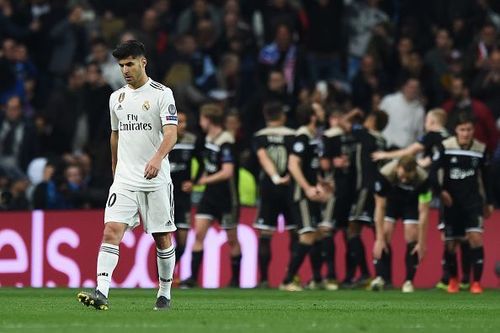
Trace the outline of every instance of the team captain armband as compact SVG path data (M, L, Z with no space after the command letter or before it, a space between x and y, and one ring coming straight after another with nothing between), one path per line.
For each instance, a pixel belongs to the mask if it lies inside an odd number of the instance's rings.
M420 203L424 204L429 203L432 201L432 191L430 190L424 193L419 194L418 198L419 202Z

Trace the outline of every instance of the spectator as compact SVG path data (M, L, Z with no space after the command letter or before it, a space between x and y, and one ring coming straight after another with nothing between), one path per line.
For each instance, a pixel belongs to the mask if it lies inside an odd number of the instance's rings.
M183 11L180 16L177 22L177 34L195 33L198 26L199 21L206 19L210 20L214 25L215 33L217 37L220 32L221 28L219 15L216 10L213 6L209 4L207 0L195 0L190 7Z
M7 102L4 114L0 116L0 165L7 171L19 176L23 174L32 158L37 154L37 145L34 127L23 117L22 108L22 103L19 97L15 96L10 98Z
M480 71L487 68L488 64L488 60L492 52L498 47L497 42L497 34L496 29L494 25L490 23L486 23L481 29L478 40L472 43L468 50L466 61L466 68L468 77L472 78Z
M342 16L344 13L344 4L342 0L320 0L318 1L304 1L303 3L306 10L308 20L307 39L306 37L308 54L307 53L308 66L311 77L310 79L313 84L319 80L344 79L341 68L341 60L343 55L344 45L344 34L342 20Z
M262 14L264 33L264 43L271 43L275 37L274 32L282 25L289 27L291 32L302 34L302 25L297 8L292 5L289 0L270 0L267 5L262 7Z
M29 180L24 176L20 176L22 177L17 177L11 180L9 190L7 193L4 193L5 206L6 210L12 211L16 211L29 210L31 206L26 193L29 186Z
M362 109L365 113L371 111L371 103L372 97L375 92L386 91L387 89L387 79L383 71L378 69L373 56L369 55L365 55L362 60L360 69L352 81L352 97L353 105Z
M414 44L412 39L406 36L402 36L397 43L396 49L394 50L390 60L389 66L386 69L388 73L389 77L393 79L392 85L394 86L398 83L397 79L401 77L403 68L407 68L410 62L412 52L414 51Z
M447 128L451 132L455 125L457 117L462 113L472 114L476 121L474 134L476 139L486 144L489 152L494 152L498 142L498 133L495 125L495 121L491 111L484 103L478 100L471 98L469 90L465 83L463 78L456 77L452 79L450 92L451 98L443 104L443 108L448 114Z
M446 87L446 83L449 79L450 70L449 65L450 58L453 50L453 41L450 36L450 33L445 29L439 29L435 36L435 46L425 54L424 63L432 69L437 82L439 82L442 89Z
M91 54L87 59L87 63L94 62L98 64L102 73L102 75L107 84L114 90L116 90L122 87L126 84L117 62L115 58L112 55L107 45L106 41L102 38L97 38L92 41L91 46Z
M399 91L388 95L383 98L380 104L380 109L386 112L389 117L388 125L382 133L387 142L388 147L399 148L405 147L416 141L423 133L424 116L425 114L424 107L420 100L420 82L414 78L407 78L403 83Z
M386 13L379 9L379 4L380 0L373 0L361 1L355 0L348 6L346 12L348 25L349 53L348 78L350 81L358 71L363 56L366 52L375 27L382 23L388 22L389 18Z
M496 50L492 52L488 61L488 67L481 70L476 77L471 87L472 95L484 102L492 112L495 119L498 120L500 116L500 50Z
M64 206L62 197L60 193L57 185L55 179L56 170L56 166L52 162L48 162L44 168L43 181L36 186L33 195L33 209L60 209Z

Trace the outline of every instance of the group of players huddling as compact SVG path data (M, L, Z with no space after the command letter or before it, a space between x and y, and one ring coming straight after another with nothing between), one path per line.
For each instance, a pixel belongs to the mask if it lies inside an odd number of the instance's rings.
M280 289L300 292L303 288L296 274L309 254L313 275L305 288L333 290L366 286L373 291L390 287L392 261L390 244L396 221L402 220L407 247L405 260L406 276L402 292L414 292L413 281L419 263L425 255L429 208L433 198L440 203L441 229L445 245L442 280L438 285L452 293L468 288L473 293L482 293L480 283L484 254L482 243L483 222L492 212L488 182L488 163L485 145L474 139L474 119L467 114L457 115L452 136L445 131L446 113L439 109L428 111L425 123L426 134L417 142L402 150L388 151L381 133L389 121L384 111L375 111L367 115L357 108L346 114L334 111L326 115L320 104L300 105L295 113L299 129L287 128L284 107L279 102L270 102L262 109L267 126L254 135L254 149L262 170L259 179L259 210L254 226L259 234L259 250L260 287L269 287L268 270L271 259L271 238L277 227L279 215L283 215L290 234L290 261ZM115 179L110 191L105 213L105 228L97 262L97 288L92 292L79 292L78 301L101 310L109 309L108 294L113 272L118 262L119 244L125 231L136 226L141 216L145 232L151 233L156 243L159 285L155 310L170 309L170 290L175 266L185 250L187 232L191 225L191 191L196 184L205 186L194 220L195 241L192 250L191 277L179 283L182 288L196 287L203 256L203 242L211 223L217 221L226 232L230 249L232 273L230 286L239 287L241 251L237 236L239 206L237 185L238 165L233 136L224 129L224 110L216 104L203 105L200 110L199 124L205 135L198 137L186 131L186 114L177 111L171 90L147 77L144 45L135 40L120 45L114 52L128 84L110 96L112 164ZM335 253L334 234L343 232L346 246L346 277L340 284L337 280L334 261ZM363 226L375 231L374 257L377 277L371 279L361 234ZM462 280L458 279L457 248L461 248ZM191 177L191 162L197 159L201 167L195 177ZM170 236L176 230L175 250ZM327 276L322 276L323 264L327 267ZM361 275L355 278L358 267Z

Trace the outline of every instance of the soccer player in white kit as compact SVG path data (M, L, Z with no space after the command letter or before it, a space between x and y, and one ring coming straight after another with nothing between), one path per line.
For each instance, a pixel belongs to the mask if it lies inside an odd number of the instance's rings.
M113 272L118 263L120 243L126 230L135 228L139 223L139 214L142 219L144 231L152 235L156 244L159 281L159 288L154 310L162 310L170 308L170 292L175 264L175 251L170 234L175 231L174 216L173 186L170 175L169 163L167 157L177 140L177 112L173 95L171 90L148 77L145 70L147 62L144 45L138 41L132 40L119 45L113 52L113 56L117 59L127 85L116 91L110 96L111 137L112 169L115 180L110 188L105 210L103 238L97 260L97 286L94 292L80 292L77 299L85 305L101 310L108 310L108 294Z

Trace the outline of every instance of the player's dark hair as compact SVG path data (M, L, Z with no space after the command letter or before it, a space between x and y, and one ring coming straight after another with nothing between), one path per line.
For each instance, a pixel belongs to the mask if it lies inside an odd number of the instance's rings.
M298 107L296 111L296 118L299 126L308 125L311 121L311 119L315 114L314 110L310 104L303 104L299 106Z
M468 112L460 112L455 119L455 128L460 125L470 123L474 125L476 121L474 115Z
M380 132L384 130L386 127L388 123L389 118L388 114L384 111L380 110L375 110L377 111L373 111L371 114L375 119L375 129Z
M273 101L274 102L269 102L264 105L263 109L263 113L266 121L275 121L280 120L280 119L284 113L284 109L283 104L279 102Z
M210 120L211 123L215 125L222 126L223 126L225 118L223 109L219 106L216 104L205 104L201 106L200 110L200 114Z
M145 56L145 48L144 44L136 40L130 40L118 45L114 51L113 49L112 55L118 60L124 59L130 57L136 58L138 57Z
M411 155L406 155L402 157L401 157L398 162L398 167L402 167L405 172L410 173L415 172L415 171L417 168L417 163L415 157Z

